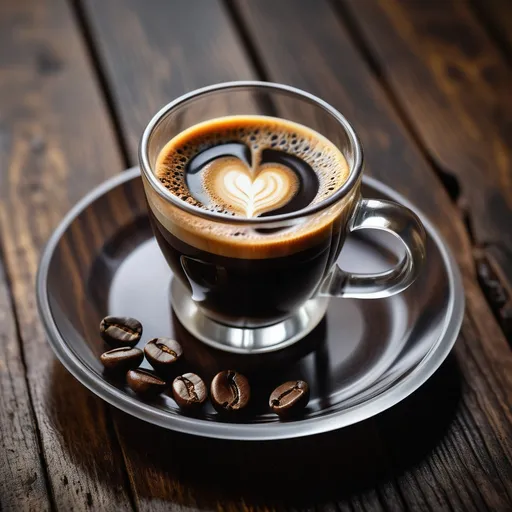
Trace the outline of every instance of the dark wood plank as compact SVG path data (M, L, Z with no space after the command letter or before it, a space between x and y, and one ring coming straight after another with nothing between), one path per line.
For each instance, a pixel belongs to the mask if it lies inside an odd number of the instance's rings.
M73 203L95 185L122 167L110 123L74 19L65 0L43 0L36 2L0 1L0 66L2 73L0 84L0 164L2 169L0 191L0 227L6 266L12 285L13 301L18 316L29 385L53 498L59 510L112 510L113 503L118 510L132 510L123 461L103 403L82 387L55 359L46 340L37 312L34 285L40 250L56 224ZM14 439L11 447L22 465L24 454L30 446L30 429L25 436ZM16 354L11 354L12 372L16 371ZM39 477L34 482L34 494L41 484ZM10 429L1 424L2 433Z
M468 213L476 243L502 253L499 261L504 261L503 274L512 283L512 157L512 132L509 127L512 114L512 69L466 2L444 2L441 9L438 2L411 2L362 0L357 2L346 0L343 3L353 15L382 72L416 132L436 165L444 171L457 177L460 184L463 204ZM504 2L502 16L512 12L509 1L507 8Z
M471 508L509 504L501 472L510 473L509 425L507 421L511 360L502 335L476 285L469 241L456 210L390 107L377 83L373 80L326 3L280 2L244 3L244 18L252 24L252 33L271 79L291 82L316 92L344 110L364 135L372 173L404 192L430 214L451 241L465 275L471 317L479 318L478 324L466 322L456 362L450 365L419 394L382 417L329 437L311 440L310 451L324 455L310 467L321 468L321 461L333 459L332 453L340 453L341 467L333 471L325 490L318 480L330 472L319 471L314 486L299 485L302 506L292 500L294 507L322 506L326 509L371 510L437 506L437 510L464 504ZM207 21L216 23L214 32L194 32L210 34L205 44L183 45L198 16L186 13L185 3L179 4L86 0L83 5L96 39L133 159L141 130L155 109L184 91L214 81L254 76L221 4L209 1ZM300 468L306 443L249 446L196 439L154 428L120 414L116 423L139 507L151 510L194 508L254 509L267 505L284 506L284 492L263 477L278 465L279 455L294 468ZM250 482L254 472L240 470L240 464L230 464L230 457L261 462L254 467L265 484ZM150 80L137 70L146 69L153 58L166 73ZM483 499L472 484L472 467L481 486L492 490ZM484 332L495 341L491 346L482 342ZM457 387L464 387L463 399L457 399ZM452 485L461 487L460 492L450 491ZM464 361L467 351L475 359ZM455 396L455 406L445 396ZM179 79L173 84L169 78L178 75ZM493 460L497 460L500 470L496 472ZM461 365L460 375L452 368ZM454 406L459 413L453 418ZM360 466L353 461L364 460Z
M491 306L496 317L499 321L505 335L510 343L512 343L512 282L511 278L512 270L509 266L505 256L506 252L503 247L494 245L481 249L475 249L474 254L478 280L486 298ZM503 272L507 270L507 275Z
M390 184L410 199L433 220L451 244L464 271L473 274L469 242L457 211L453 208L447 195L396 115L376 81L372 78L361 57L336 18L336 12L329 7L325 1L317 2L320 15L318 21L314 15L316 3L306 0L301 0L291 14L286 31L281 26L291 5L286 0L273 8L275 16L268 20L268 28L263 33L264 23L263 16L264 8L270 8L270 1L264 0L260 5L251 6L246 2L237 2L246 28L252 36L269 79L292 84L319 95L341 110L355 126L363 142L368 173ZM308 16L313 18L307 25L312 44L301 43L298 35L305 29ZM448 216L455 217L453 222L445 222ZM293 53L297 58L287 58Z
M458 213L440 183L392 109L387 97L369 71L328 2L318 1L269 1L251 2L247 0L235 4L254 43L269 79L291 83L321 96L345 113L352 120L361 136L366 151L368 172L401 191L426 212L442 231L455 253L464 275L467 301L467 315L455 353L460 375L456 379L461 388L460 401L445 433L416 466L407 465L407 441L418 440L417 431L397 422L386 423L380 416L375 420L395 465L397 492L407 508L485 510L504 510L511 507L512 494L509 482L512 474L511 415L510 411L512 358L504 337L492 316L474 278L470 244ZM437 396L431 397L438 407L443 408L446 396L439 390ZM398 505L394 499L385 503L390 510ZM413 407L410 411L410 418L422 413ZM424 420L432 426L436 423L430 414Z
M212 83L237 79L256 78L226 11L220 1L201 2L198 13L198 3L151 0L143 3L137 0L82 0L83 15L90 25L91 37L96 41L99 53L99 60L103 65L127 144L132 163L137 163L137 148L142 131L153 114L166 103L187 91ZM116 424L138 507L147 510L182 510L199 507L238 510L245 505L240 494L204 489L205 478L198 484L183 476L180 460L192 457L182 447L188 447L194 456L203 460L204 456L197 447L198 440L142 424L135 419L120 415Z
M99 58L104 65L115 103L127 141L132 164L137 164L137 149L141 134L151 117L164 105L185 92L213 83L255 77L240 47L240 41L230 25L229 20L220 0L197 3L191 2L169 2L165 0L149 0L143 3L137 0L82 0L86 19L90 21L92 34L99 48Z
M485 23L488 31L498 44L508 59L512 61L512 34L510 30L510 25L512 18L512 3L508 0L471 0L471 3L476 12L477 16Z
M46 511L51 509L51 502L45 479L45 472L38 443L37 430L31 406L17 335L13 312L3 268L0 261L0 427L1 431L0 442L0 510L34 510Z

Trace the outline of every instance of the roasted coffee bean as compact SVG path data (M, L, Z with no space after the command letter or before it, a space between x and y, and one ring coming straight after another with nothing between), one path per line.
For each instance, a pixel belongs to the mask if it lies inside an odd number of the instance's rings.
M147 396L154 396L164 391L166 387L166 382L149 371L138 368L138 369L128 371L126 378L128 386L137 394Z
M132 347L136 345L140 339L142 334L142 325L138 320L128 317L123 317L107 316L100 322L100 334L105 342L115 348L119 347L128 346Z
M152 339L145 345L144 352L149 363L158 371L162 373L168 373L174 369L179 368L178 364L182 356L183 352L181 345L176 341L169 338L160 337Z
M220 372L215 376L211 384L211 401L216 410L220 412L230 412L238 411L247 406L250 398L250 387L247 378L236 371L229 370Z
M121 347L106 352L101 355L100 359L106 370L110 372L122 372L124 373L131 369L135 369L142 363L144 356L143 352L137 348L125 347Z
M283 417L293 416L303 410L309 402L310 391L307 382L300 380L296 380L294 381L289 381L277 387L270 396L269 405L273 412Z
M193 373L187 373L176 378L173 382L172 387L173 397L178 405L183 408L193 408L201 406L205 401L207 397L206 387L204 381L197 375Z

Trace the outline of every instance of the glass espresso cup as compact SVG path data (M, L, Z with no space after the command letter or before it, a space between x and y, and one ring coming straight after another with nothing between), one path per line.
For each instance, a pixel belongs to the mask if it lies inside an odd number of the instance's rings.
M253 353L277 350L296 342L310 332L324 316L330 296L369 299L391 296L406 289L417 277L425 257L425 232L417 216L404 206L388 201L362 198L360 193L363 165L362 148L353 128L341 114L321 99L289 86L262 82L232 82L207 87L184 95L166 106L156 114L143 133L139 153L142 176L153 231L160 247L174 274L170 291L173 310L187 330L204 342L224 350L241 353ZM168 190L155 175L157 159L164 146L174 137L194 125L222 117L238 115L271 116L303 125L323 135L341 151L349 166L348 178L338 189L325 199L293 212L251 218L239 217L202 209L179 198ZM404 255L394 268L379 273L353 273L342 270L336 263L348 232L365 229L383 230L394 234L404 245Z

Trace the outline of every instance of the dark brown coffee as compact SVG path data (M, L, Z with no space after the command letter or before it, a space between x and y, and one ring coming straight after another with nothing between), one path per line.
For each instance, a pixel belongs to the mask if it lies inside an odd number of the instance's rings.
M107 371L115 373L126 373L128 370L137 368L142 362L144 358L143 352L139 348L134 348L127 346L129 347L122 347L111 350L104 353L100 356L100 360Z
M173 396L178 406L184 409L195 409L201 406L206 401L207 395L206 386L203 380L197 375L193 373L186 373L173 380L172 389Z
M155 370L165 376L168 376L170 373L179 371L181 361L183 353L181 345L175 340L168 338L161 337L149 340L144 348L144 353L148 361Z
M166 382L151 372L140 368L128 371L126 378L127 385L136 393L139 395L147 397L153 397L163 392L167 386Z
M210 396L212 404L217 411L223 413L234 413L242 410L248 405L250 398L250 388L248 380L244 375L232 370L227 370L218 373L211 382Z
M168 143L158 157L155 174L171 194L196 208L199 215L192 215L163 200L147 189L151 221L158 242L173 271L189 289L205 313L221 323L249 326L268 325L287 317L299 306L311 298L337 258L345 235L341 227L351 211L354 194L323 212L285 225L258 228L229 222L232 217L246 218L267 217L302 210L327 198L342 186L348 176L348 164L338 148L321 135L299 124L266 116L232 116L197 125L183 132ZM221 213L219 222L201 218L200 211Z
M108 316L103 318L100 324L100 333L104 341L111 346L114 347L133 346L137 344L141 337L142 333L142 324L136 319L128 317L122 317Z
M192 127L171 140L163 149L158 157L156 175L167 189L182 200L203 210L248 218L294 212L321 201L333 194L348 178L348 165L340 151L325 137L302 125L281 119L263 116L232 116L212 120Z
M269 401L269 405L272 411L284 418L292 417L302 412L309 402L310 391L307 382L300 380L289 381L277 387L270 396Z

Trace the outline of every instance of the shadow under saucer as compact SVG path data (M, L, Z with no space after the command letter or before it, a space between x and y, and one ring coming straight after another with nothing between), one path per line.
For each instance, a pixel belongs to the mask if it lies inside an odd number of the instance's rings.
M403 473L420 462L443 438L456 412L460 396L460 377L457 361L450 355L440 368L426 384L395 407L363 422L325 434L290 440L245 442L203 438L170 431L139 420L112 408L116 427L122 449L127 454L128 468L136 482L137 492L149 498L162 500L166 503L210 509L219 501L242 500L248 507L263 504L312 506L346 498L397 478ZM48 392L55 393L74 379L55 361ZM69 415L72 411L50 408L54 424L67 424L67 419L58 417L62 414ZM66 446L77 463L89 460L80 453L87 447ZM95 469L89 464L81 468L92 473ZM159 485L152 485L151 478L158 478Z

